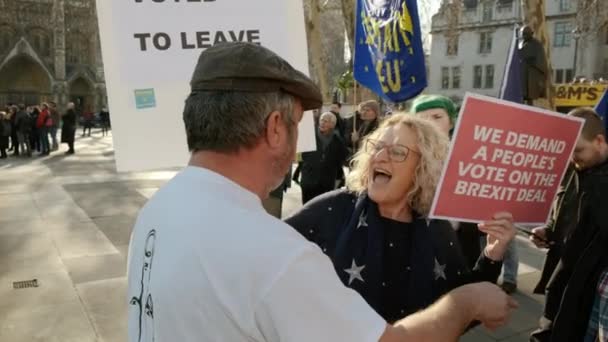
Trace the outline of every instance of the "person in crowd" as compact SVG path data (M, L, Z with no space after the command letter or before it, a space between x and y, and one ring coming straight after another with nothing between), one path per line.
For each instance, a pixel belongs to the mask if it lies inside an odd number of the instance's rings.
M75 104L71 101L67 106L67 110L62 119L63 123L62 129L61 142L63 143L67 143L69 148L65 154L70 155L75 153L74 144L76 129L76 119Z
M339 173L347 157L348 151L343 140L335 130L335 126L337 121L335 115L329 111L321 115L319 126L316 133L316 142L317 150L309 152L302 153L301 170L301 181L299 182L302 190L302 203L306 203L317 196L335 189Z
M9 121L11 126L10 141L10 147L9 151L13 151L13 156L19 156L20 154L19 146L18 142L16 122L16 115L18 111L18 107L13 104L8 106L7 113L7 118Z
M191 81L191 92L186 101L183 116L191 158L188 166L156 193L140 212L131 237L128 265L128 335L131 342L143 340L170 341L198 340L203 341L371 341L390 342L455 340L476 318L492 329L504 324L516 303L495 286L486 283L463 286L450 292L427 309L389 325L359 295L343 286L326 256L286 224L265 212L260 202L283 181L295 155L298 127L304 111L320 107L322 99L319 89L312 81L270 50L255 44L235 42L215 45L201 53ZM181 284L176 293L174 284Z
M30 135L32 125L30 117L26 111L25 104L18 104L18 111L16 115L15 123L17 131L17 136L19 147L21 151L22 155L26 156L31 157Z
M84 138L85 134L90 137L91 135L91 130L93 126L94 114L90 106L88 106L86 110L83 113L83 128L82 135ZM87 134L87 129L88 131L88 135Z
M544 295L546 290L547 285L561 258L565 245L570 238L577 223L579 195L579 180L576 167L571 163L567 170L562 182L559 188L550 214L550 218L546 225L539 227L533 229L533 234L530 238L535 245L539 248L548 249L546 254L541 276L533 291L536 294Z
M102 136L107 136L110 128L110 115L108 110L105 106L100 112L100 116L101 126Z
M608 341L608 267L602 271L599 279L596 292L588 327L585 335L584 342Z
M533 240L538 246L546 247L545 241L553 242L558 245L563 243L560 253L560 259L546 287L546 298L543 316L540 321L540 326L530 337L533 342L598 341L592 337L588 339L588 329L594 321L594 303L602 299L597 297L598 287L602 285L602 276L608 266L608 254L605 249L608 244L608 212L605 207L608 202L608 145L606 141L606 129L602 120L593 109L582 107L571 111L568 115L585 119L581 135L575 146L572 160L575 170L572 189L566 190L565 197L557 198L559 207L555 224L562 227L554 226L561 231L556 233L549 227L540 227L533 229Z
M343 283L360 293L383 318L390 322L425 308L450 290L463 284L484 281L495 282L499 276L502 259L508 245L516 233L510 213L488 213L488 221L478 228L487 233L488 244L480 256L476 266L472 271L467 265L453 229L447 221L427 219L448 147L448 138L431 122L411 115L395 114L383 122L379 129L363 140L363 145L353 158L353 168L347 177L347 187L318 197L285 221L306 238L315 243L332 259L336 271Z
M49 132L49 128L53 125L52 119L50 115L49 107L47 103L42 103L40 112L36 121L36 126L38 130L40 142L41 156L50 155L49 137L48 139Z
M342 139L345 140L345 136L346 132L345 122L341 115L342 104L339 102L333 102L329 108L329 112L333 114L336 118L336 125L335 129Z
M362 138L373 132L378 127L380 120L378 116L379 114L379 104L374 100L370 100L360 103L358 110L354 115L354 119L349 120L350 126L346 134L348 138L347 144L351 147L359 149ZM352 120L356 120L356 131L353 126L355 123Z
M28 112L30 119L31 128L30 133L30 144L32 151L36 151L41 154L42 151L41 146L40 131L37 126L37 121L40 114L40 109L36 106L30 106Z
M277 188L270 192L268 198L262 200L262 204L264 208L268 213L276 218L281 219L282 215L282 210L283 198L285 193L289 188L291 184L291 172L288 172L282 184L277 187Z
M49 111L52 122L52 124L49 129L49 133L52 140L51 150L54 151L58 150L59 146L57 138L57 132L60 124L61 116L58 110L57 111L57 106L55 102L49 102Z
M346 135L346 124L345 120L341 117L342 104L339 102L334 102L330 107L330 112L334 114L336 118L336 131L344 142L346 143L347 140ZM343 168L339 168L336 181L337 181L337 188L341 187L345 185L345 176Z
M412 110L416 115L434 122L444 134L451 137L458 117L458 111L456 106L453 101L444 96L438 95L421 95L412 103ZM451 222L453 226L457 231L458 238L467 260L470 267L475 265L480 250L485 243L486 237L477 228L475 224L458 222ZM504 257L503 264L504 267L502 289L509 294L515 293L517 286L517 278L519 262L516 245L517 244L511 243Z
M411 112L420 117L426 119L433 121L441 131L447 136L451 137L455 126L458 115L456 108L456 106L453 101L446 97L441 95L421 95L416 98L412 104L411 108Z
M8 113L4 111L0 111L0 159L7 159L7 150L9 146L9 139L11 135L11 124L9 116L8 118Z

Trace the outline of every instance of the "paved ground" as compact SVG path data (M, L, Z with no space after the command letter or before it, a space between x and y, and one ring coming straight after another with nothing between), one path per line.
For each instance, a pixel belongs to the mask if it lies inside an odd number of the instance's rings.
M113 148L110 137L101 138L99 132L94 132L94 137L78 138L76 146L77 154L65 157L60 151L44 158L0 160L0 341L55 341L59 342L126 341L126 259L130 232L138 210L157 189L175 174L176 170L139 173L117 174L114 170ZM542 297L530 295L533 284L538 278L543 255L521 238L518 242L522 263L520 269L520 291L516 296L521 306L508 326L492 333L478 328L460 339L467 342L490 341L526 341L528 332L535 326L542 307ZM287 195L284 207L285 215L300 207L300 190L294 186ZM12 282L35 279L40 283L38 288L14 289Z

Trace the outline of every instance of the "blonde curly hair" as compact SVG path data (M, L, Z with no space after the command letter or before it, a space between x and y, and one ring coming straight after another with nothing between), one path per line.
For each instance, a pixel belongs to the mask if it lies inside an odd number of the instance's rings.
M369 179L369 172L372 156L364 150L365 145L368 139L378 139L387 128L399 125L403 125L413 130L417 137L417 144L421 157L415 171L413 187L406 196L407 203L416 213L426 216L430 210L437 185L443 169L443 162L447 156L449 144L449 138L439 130L434 123L405 113L395 114L384 120L378 129L364 139L359 150L355 155L351 163L352 171L347 175L346 185L349 190L359 194L367 190Z

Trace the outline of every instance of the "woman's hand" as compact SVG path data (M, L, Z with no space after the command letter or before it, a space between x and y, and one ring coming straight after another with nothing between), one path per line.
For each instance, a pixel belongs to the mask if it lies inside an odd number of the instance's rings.
M513 223L513 215L507 212L499 212L494 215L491 221L484 222L478 225L480 231L487 234L487 245L484 252L487 257L495 261L499 261L503 259L503 257L507 250L509 245L516 235L517 231Z

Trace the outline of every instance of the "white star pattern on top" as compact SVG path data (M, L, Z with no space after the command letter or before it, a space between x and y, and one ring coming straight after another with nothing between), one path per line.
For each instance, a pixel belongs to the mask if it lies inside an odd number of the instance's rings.
M435 280L439 280L437 279L442 278L445 280L447 280L445 273L446 264L443 265L439 264L439 263L437 259L435 259L435 264L434 268Z
M363 212L359 218L359 221L357 227L357 229L361 227L368 227L367 219L367 215L364 213Z
M349 274L349 278L348 285L350 286L355 279L357 279L363 282L365 281L361 275L362 270L365 268L365 265L359 266L357 266L355 260L353 259L350 269L343 270Z

